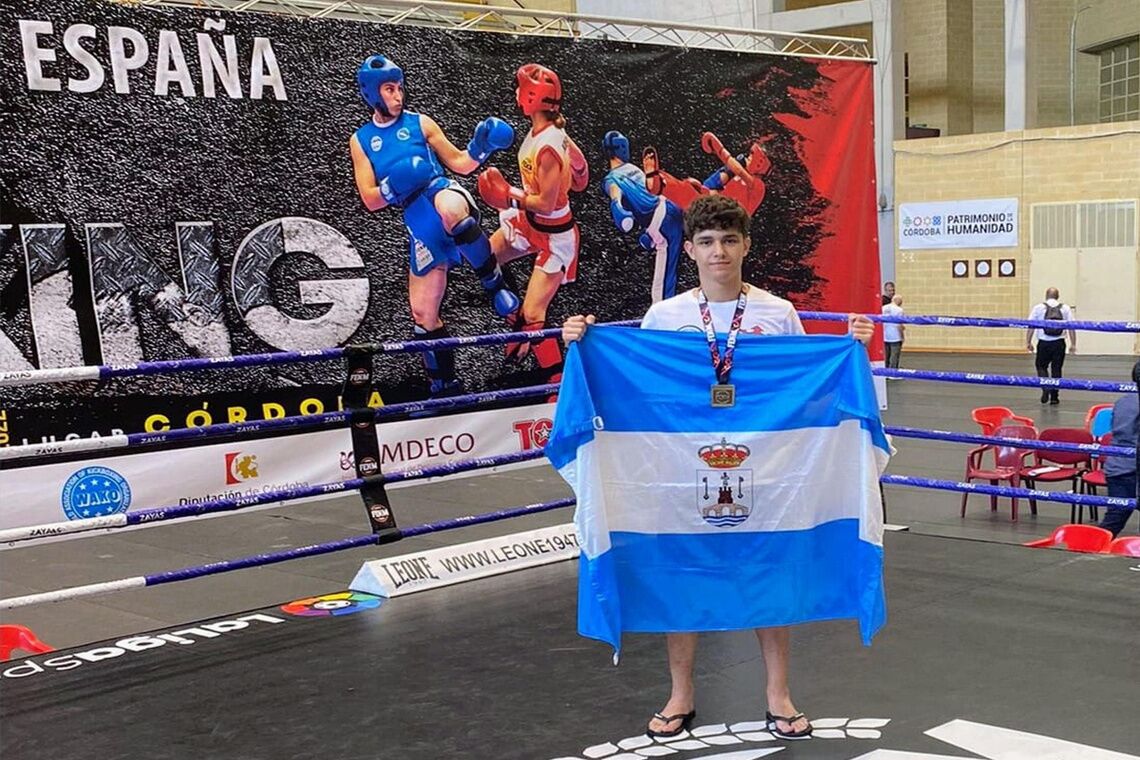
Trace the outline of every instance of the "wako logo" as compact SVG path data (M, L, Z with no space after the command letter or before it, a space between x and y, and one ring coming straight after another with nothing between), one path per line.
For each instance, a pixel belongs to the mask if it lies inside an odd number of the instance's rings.
M409 130L406 128L401 128L397 133L397 138L402 141L408 140L411 136Z
M226 485L233 485L259 477L258 466L256 455L239 452L225 453L226 475Z
M383 144L383 140L378 136L372 136L370 143L371 150L374 152L379 152L382 148Z
M117 472L108 468L96 466L82 469L72 474L65 483L61 496L62 507L69 520L97 517L125 512L129 506L131 499L131 490L127 481Z

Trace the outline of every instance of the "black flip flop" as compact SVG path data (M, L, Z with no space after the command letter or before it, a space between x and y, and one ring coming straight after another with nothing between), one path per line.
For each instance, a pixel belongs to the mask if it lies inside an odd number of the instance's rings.
M666 716L660 713L654 713L653 717L667 724L677 720L682 721L677 729L670 731L655 731L647 727L646 731L646 735L651 738L668 738L677 736L688 729L696 715L695 709L687 713L670 716Z
M797 732L794 731L788 732L783 731L778 728L777 721L783 721L790 726L796 721L807 717L801 712L789 717L775 715L766 711L767 730L778 738L788 740L799 740L810 739L813 732L813 728L809 721L807 729Z

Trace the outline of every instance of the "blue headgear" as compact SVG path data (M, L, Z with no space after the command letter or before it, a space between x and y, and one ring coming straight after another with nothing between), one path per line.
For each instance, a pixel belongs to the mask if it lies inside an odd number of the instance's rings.
M404 77L402 69L391 60L381 55L371 55L363 62L357 72L357 79L361 97L372 108L378 110L386 116L391 116L380 93L380 87L384 84L392 82L403 85Z
M628 138L618 131L611 130L604 135L603 142L603 151L607 158L617 157L624 162L629 162L630 158L630 146Z

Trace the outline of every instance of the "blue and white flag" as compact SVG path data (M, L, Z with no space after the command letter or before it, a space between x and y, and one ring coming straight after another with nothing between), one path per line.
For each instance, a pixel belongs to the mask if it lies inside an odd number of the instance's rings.
M568 352L553 429L544 451L578 496L575 522L581 545L579 572L579 633L619 649L622 632L693 632L767 627L835 619L857 619L864 645L884 625L886 613L882 574L882 527L879 476L889 456L865 350L851 338L823 336L773 337L740 335L731 376L737 394L734 407L713 408L709 396L714 377L704 334L593 326Z

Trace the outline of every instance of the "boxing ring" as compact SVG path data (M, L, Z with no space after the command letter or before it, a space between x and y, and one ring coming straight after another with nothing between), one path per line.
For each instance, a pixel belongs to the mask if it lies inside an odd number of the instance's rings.
M814 721L816 740L787 746L764 729L760 662L750 635L710 634L698 660L699 713L693 731L657 743L641 735L643 722L668 690L658 637L629 635L621 668L610 667L608 650L575 634L576 567L567 561L390 599L329 586L327 594L288 602L288 592L224 616L11 660L0 699L0 749L5 757L227 757L720 758L740 760L771 755L808 758L1032 757L1133 758L1140 745L1133 709L1140 672L1134 657L1140 578L1136 559L1055 551L892 531L884 539L890 621L873 648L862 649L847 623L822 623L796 628L792 680L797 698ZM203 523L185 520L321 495L360 493L369 507L372 531L252 555L0 598L2 622L17 622L22 611L64 610L86 598L146 593L139 589L343 552L366 559L420 551L447 531L538 514L546 525L568 521L573 498L517 499L513 493L560 493L557 475L537 468L501 481L491 489L512 507L418 522L384 487L541 459L537 450L372 475L261 494L4 530L5 561L15 563L43 549L35 540L83 533L96 542L124 527L167 525L172 532ZM98 454L215 438L345 427L357 430L410 416L434 415L503 401L550 396L555 386L539 386L367 409L56 443L50 455ZM348 377L364 357L434 348L470 348L557 333L545 331L295 353L0 374L0 384L65 382L286 361L346 360ZM941 392L968 395L972 385L1136 393L1133 383L933 370L874 370L875 375L936 382ZM1135 508L1135 500L958 482L954 479L888 473L888 507L914 490L1027 497L1047 504ZM900 450L916 442L988 444L1011 442L990 436L905 425L886 426ZM1038 326L1026 320L983 320L953 317L873 318L919 324L1006 327ZM1136 456L1133 448L1016 439L1018 447ZM0 467L18 467L42 455L37 446L0 448ZM1078 329L1139 332L1140 324L1072 323ZM459 486L447 480L422 487L443 496ZM804 320L846 320L845 315L806 312ZM49 544L58 557L70 541Z

